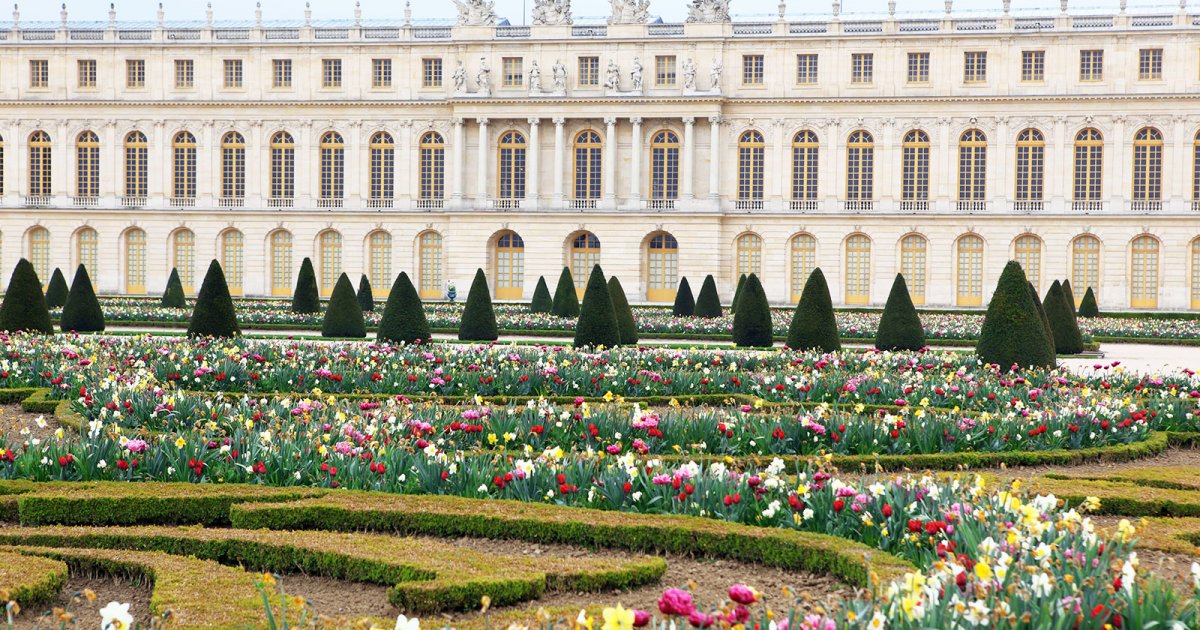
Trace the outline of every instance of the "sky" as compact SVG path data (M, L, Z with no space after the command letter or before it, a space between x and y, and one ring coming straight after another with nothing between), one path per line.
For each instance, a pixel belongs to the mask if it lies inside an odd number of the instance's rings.
M167 20L203 20L205 15L207 0L163 0ZM154 20L159 0L116 0L118 19L134 21ZM109 0L66 0L71 20L107 20ZM255 0L211 0L216 19L253 20ZM364 19L403 19L404 0L361 0ZM303 15L305 0L261 0L265 19L300 19ZM353 17L353 2L349 0L311 0L314 19L349 19ZM60 3L56 1L19 1L22 20L59 20ZM415 0L413 10L414 18L453 18L456 14L452 0ZM732 12L737 16L777 16L779 0L732 0ZM534 5L534 0L495 0L497 13L516 25L528 20L528 11ZM652 0L651 12L669 22L680 22L685 17L688 0ZM831 0L788 0L788 15L829 14ZM887 0L842 0L843 15L886 12ZM611 10L609 0L572 0L574 16L607 16ZM898 0L898 13L943 12L943 0ZM955 0L955 12L998 11L1002 0ZM1172 12L1178 8L1178 0L1129 0L1130 7L1145 11L1155 6L1159 12ZM1049 12L1058 12L1056 0L1013 0L1014 10L1042 8ZM1071 0L1072 12L1093 8L1115 9L1119 0Z

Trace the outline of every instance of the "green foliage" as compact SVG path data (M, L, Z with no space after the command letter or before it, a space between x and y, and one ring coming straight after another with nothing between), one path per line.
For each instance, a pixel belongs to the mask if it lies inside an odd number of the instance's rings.
M923 326L913 303L903 275L897 273L881 317L877 332L875 347L880 350L919 350L925 347L926 343Z
M1096 297L1092 287L1089 286L1087 289L1078 309L1078 314L1080 317L1091 318L1099 317L1100 313Z
M352 283L346 274L342 273L336 283L326 310L322 326L322 337L344 337L361 338L366 336L365 324L362 310L360 306Z
M544 276L540 276L532 297L530 308L530 313L553 313L554 302L549 292Z
M975 353L986 363L998 365L1005 369L1015 365L1023 367L1052 367L1055 363L1054 349L1047 336L1045 326L1039 314L1034 295L1019 263L1011 260L1003 270L988 307Z
M1054 345L1054 334L1048 317L1043 304L1037 292L1032 283L1027 281L1028 289L1038 314L1042 322L1045 335L1044 340L1053 351Z
M360 281L356 297L361 309L365 313L374 311L375 305L372 286L366 274L361 274Z
M1059 282L1055 281L1048 292L1043 305L1050 324L1054 340L1054 344L1057 354L1064 354L1071 355L1082 353L1084 346L1082 336L1073 310L1069 304L1067 295L1063 287Z
M604 275L601 268L598 264L593 267L586 287L580 315L576 328L574 343L575 347L615 347L621 345L621 335L616 314Z
M696 302L694 313L695 316L705 318L714 318L721 317L722 313L722 308L714 277L710 274L706 276Z
M59 596L68 579L68 568L65 562L56 559L26 556L16 552L0 551L0 579L0 586L6 594L4 602L13 601L26 609L52 601Z
M15 267L0 307L0 330L11 332L21 331L50 334L54 332L45 297L42 291L40 281L31 263L22 257Z
M218 261L214 259L210 264L196 299L187 336L233 337L241 334L237 319L236 312L223 271Z
M823 352L833 352L841 349L840 339L831 298L826 280L820 268L815 268L807 280L790 324L786 345L793 350L819 350Z
M554 296L552 314L562 318L577 318L580 313L580 306L574 281L569 267L564 267L559 279Z
M738 304L743 288L745 282L747 278L747 274L741 274L737 283L730 307L730 312L735 314Z
M403 343L425 343L431 339L430 329L419 294L412 283L406 272L400 272L393 284L378 329L377 338L380 342Z
M734 342L737 347L771 347L774 343L773 325L769 303L761 283L755 274L751 273L747 278L743 286L740 306L734 315L732 333Z
M160 302L161 307L174 308L186 308L186 297L177 269L172 268L165 290Z
M99 332L105 330L105 321L101 306L95 294L92 283L85 266L81 264L77 269L70 288L68 296L61 313L60 328L63 332L73 331L80 332Z
M1077 308L1075 299L1069 279L1065 279L1062 284L1062 288L1073 315L1077 315Z
M498 339L498 328L486 277L482 269L478 269L472 283L460 322L458 337L460 341L494 341Z
M45 293L45 298L47 303L47 307L51 309L62 307L66 302L68 291L68 287L64 276L59 268L55 268Z
M612 301L620 335L621 345L627 345L637 344L639 340L638 328L623 288L617 276L612 276L608 282L609 295Z
M676 296L673 307L673 315L676 317L688 317L694 315L695 307L695 300L689 282L685 276L681 281L677 290Z
M317 313L321 311L320 295L311 258L305 257L302 262L295 288L291 308L293 313Z

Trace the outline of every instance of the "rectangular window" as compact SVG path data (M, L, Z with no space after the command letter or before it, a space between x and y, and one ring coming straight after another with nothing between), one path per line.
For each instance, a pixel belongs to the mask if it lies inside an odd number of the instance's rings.
M48 88L49 84L49 77L48 60L30 60L30 88Z
M818 54L797 54L797 83L803 85L814 85L818 83Z
M987 53L982 51L969 51L964 53L964 83L984 83L987 79Z
M1080 81L1091 82L1103 81L1103 50L1080 50Z
M274 59L272 62L272 88L292 88L292 59Z
M1163 76L1163 49L1159 48L1141 49L1139 53L1138 78L1143 81L1151 81L1162 80Z
M427 88L435 88L442 87L443 83L443 62L441 58L426 58L422 60L422 87Z
M189 59L175 60L175 85L176 89L189 89L194 87L194 61Z
M661 87L673 87L676 83L676 56L672 55L657 56L655 60L655 85Z
M342 84L342 66L341 59L322 59L322 87L328 89L341 88Z
M926 52L910 52L908 56L907 82L911 84L921 84L928 83L930 79L930 53Z
M860 85L873 83L873 53L854 53L851 57L852 64L851 73L851 83Z
M1045 80L1045 51L1022 51L1021 81L1026 82L1041 82Z
M503 71L502 82L503 87L520 87L523 83L523 58L519 57L504 57L502 60L502 69Z
M96 60L79 60L77 64L78 78L78 87L81 89L91 89L97 87L97 64Z
M600 68L599 57L595 56L582 56L578 58L578 85L581 87L592 87L599 86L600 82L599 76Z
M239 59L224 60L224 89L239 89L243 87L243 62Z
M392 59L372 59L372 88L388 88L392 87Z
M127 79L126 84L128 89L139 89L146 87L145 79L146 75L145 66L145 61L140 59L132 59L126 61L126 69Z
M743 85L763 85L765 81L765 59L764 55L756 54L751 55L743 55Z

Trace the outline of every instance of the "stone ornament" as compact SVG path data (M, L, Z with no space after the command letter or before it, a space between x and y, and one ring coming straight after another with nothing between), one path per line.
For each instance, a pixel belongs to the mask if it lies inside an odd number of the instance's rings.
M532 25L568 25L573 24L570 0L535 0L535 5L532 11Z
M729 7L731 0L693 0L688 8L688 16L686 21L689 23L717 23L731 21Z
M480 65L476 78L478 96L490 96L491 92L491 72L490 67L487 62L486 58L480 58Z
M649 0L610 0L612 8L612 13L608 23L612 24L644 24L648 22L649 16Z
M557 95L565 95L566 91L567 75L567 68L560 60L556 60L552 70L554 86L554 93Z
M533 60L531 64L528 77L530 93L534 95L541 94L541 73L540 66L536 60Z
M639 58L635 57L630 75L631 76L632 90L639 93L643 90L643 72L644 70Z
M466 75L466 71L462 61L460 59L452 76L454 87L455 95L463 95L467 94L467 88L466 84L467 80Z
M494 26L497 21L497 16L494 10L494 0L453 0L458 12L458 18L457 25L462 26Z

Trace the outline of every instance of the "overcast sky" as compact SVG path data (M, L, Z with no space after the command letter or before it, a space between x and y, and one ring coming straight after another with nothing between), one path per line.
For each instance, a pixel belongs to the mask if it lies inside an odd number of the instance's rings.
M109 0L66 0L71 20L107 20ZM153 20L160 0L116 0L119 20ZM365 19L397 19L403 16L405 0L360 0ZM168 20L204 19L206 0L163 0ZM265 19L299 19L303 15L305 0L261 0ZM19 0L22 20L59 20L60 5L57 0L45 1ZM217 19L253 19L254 0L211 0ZM452 0L415 0L413 10L414 18L451 18L456 14ZM352 18L353 0L311 0L314 18ZM777 15L779 0L733 0L732 9L735 15ZM689 0L652 0L651 12L667 21L682 21ZM495 0L498 14L516 24L522 23L522 18L534 4L534 0ZM788 12L792 15L829 13L831 1L827 0L788 0ZM609 14L609 0L573 0L573 13L577 16L605 16ZM887 0L842 0L845 14L886 12ZM898 12L939 12L943 10L944 0L898 0ZM997 11L1002 0L955 0L955 11ZM1154 7L1167 12L1177 10L1178 0L1129 0L1130 9L1144 11ZM1115 8L1120 0L1071 0L1072 12L1093 8ZM1057 12L1056 0L1013 0L1014 10L1054 7L1046 10ZM6 8L0 15L0 19L8 18Z

